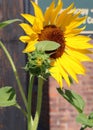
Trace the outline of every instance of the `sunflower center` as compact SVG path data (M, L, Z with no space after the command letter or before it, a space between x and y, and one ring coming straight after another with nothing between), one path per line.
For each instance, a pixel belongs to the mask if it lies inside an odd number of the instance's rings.
M48 53L52 53L53 52L53 53L51 56L51 58L55 58L54 59L59 57L63 54L65 47L65 41L63 31L59 28L54 25L47 25L49 26L45 26L43 30L42 29L41 34L38 35L39 39L37 40L41 41L46 40L54 41L60 44L60 47L56 50L54 52L53 51L49 51Z

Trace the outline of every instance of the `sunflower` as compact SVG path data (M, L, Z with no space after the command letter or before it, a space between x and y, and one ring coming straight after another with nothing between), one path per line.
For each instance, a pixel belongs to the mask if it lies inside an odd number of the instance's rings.
M82 17L80 17L80 12L77 12L75 7L73 3L67 8L63 10L62 9L63 4L61 0L58 0L58 4L57 2L56 6L54 0L50 5L45 11L44 14L41 9L36 3L32 2L32 3L34 10L34 16L30 14L21 14L23 18L24 18L29 22L27 23L21 23L20 25L25 32L27 34L24 36L20 36L19 40L20 39L23 42L27 44L24 50L22 51L25 53L33 52L35 49L35 45L38 41L42 41L46 40L50 41L54 41L60 44L60 47L51 55L51 59L54 59L54 62L52 64L53 68L52 66L49 71L50 71L52 77L55 78L61 88L63 85L62 79L66 79L65 80L69 87L71 83L70 84L69 76L73 78L72 79L78 83L78 79L77 76L78 74L83 75L85 75L85 68L82 64L82 62L87 61L91 61L93 60L86 55L87 54L92 52L88 49L91 48L93 48L93 45L92 45L88 42L92 39L87 36L82 35L79 33L85 29L85 25L84 27L80 27L81 23L82 25L86 19L86 16Z

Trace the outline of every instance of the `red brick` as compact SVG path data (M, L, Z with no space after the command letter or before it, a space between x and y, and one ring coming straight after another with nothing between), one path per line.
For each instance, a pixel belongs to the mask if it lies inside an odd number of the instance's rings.
M50 130L79 130L81 126L80 124L76 123L76 117L78 113L73 106L70 105L64 98L59 95L56 89L58 86L58 85L54 79L50 78L49 81L49 100L50 98L49 105L50 109L49 113L50 119ZM84 111L87 115L88 114L92 111L93 111L93 63L84 63L84 66L87 68L86 75L84 76L79 75L78 77L79 81L79 84L74 83L74 84L70 86L72 87L67 89L70 89L75 91L82 96L86 104ZM67 87L66 83L64 81L64 87L67 88ZM91 130L87 128L86 130Z

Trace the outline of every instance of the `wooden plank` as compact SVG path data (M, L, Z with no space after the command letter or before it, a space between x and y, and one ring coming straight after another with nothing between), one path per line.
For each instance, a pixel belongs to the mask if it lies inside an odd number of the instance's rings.
M9 51L17 67L19 75L23 85L25 91L26 93L26 74L25 74L23 69L22 68L25 64L25 56L26 55L22 54L22 49L23 51L24 46L23 44L19 42L18 38L23 32L20 28L18 24L19 23L15 23L11 25L10 25L4 29L0 31L0 35L1 39ZM0 108L0 130L26 130L26 121L21 112L15 108L13 107L9 108ZM0 47L0 87L2 86L9 85L14 87L17 93L17 99L20 104L24 107L17 85L14 75L11 68L10 64L5 55L2 49ZM23 5L23 1L19 0L0 0L0 21L8 20L9 19L20 18L20 12L21 14L24 10Z

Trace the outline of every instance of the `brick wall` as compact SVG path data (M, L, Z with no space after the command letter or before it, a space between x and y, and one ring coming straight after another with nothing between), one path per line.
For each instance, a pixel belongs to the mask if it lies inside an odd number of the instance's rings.
M56 82L53 78L50 78L49 81L49 96L50 102L49 100L50 112L49 111L50 119L50 130L80 130L80 127L81 125L75 122L77 121L75 121L77 114L77 112L74 107L70 105L64 98L59 95L56 89L57 85L58 86ZM79 84L73 84L70 89L74 90L75 91L82 96L86 103L86 106L84 110L85 113L88 114L92 111L93 113L93 63L84 63L84 64L86 67L87 68L87 72L86 76L78 76L79 80ZM64 82L64 87L67 87L65 83ZM85 130L89 130L91 129L87 129Z

